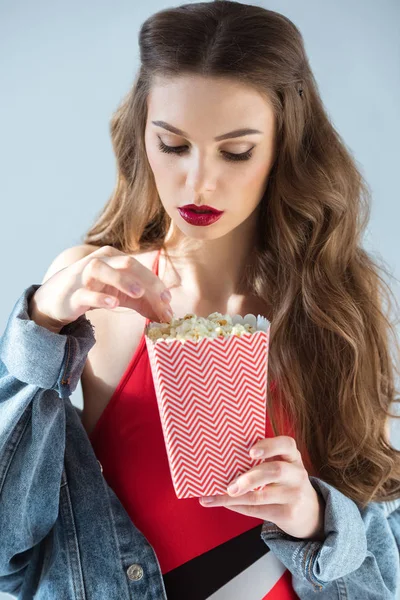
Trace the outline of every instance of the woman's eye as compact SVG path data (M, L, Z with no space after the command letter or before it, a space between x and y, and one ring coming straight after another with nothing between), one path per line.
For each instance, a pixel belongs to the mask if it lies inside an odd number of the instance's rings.
M170 146L164 144L159 137L159 144L158 146L161 151L167 153L171 153L180 155L187 151L188 146L178 146L174 147ZM225 158L230 161L241 161L250 159L252 155L251 151L253 148L241 154L237 154L221 151Z

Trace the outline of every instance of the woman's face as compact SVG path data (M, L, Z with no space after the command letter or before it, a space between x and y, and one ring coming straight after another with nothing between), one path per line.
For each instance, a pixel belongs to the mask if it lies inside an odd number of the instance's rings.
M258 92L249 87L226 78L215 78L187 75L171 80L156 79L148 99L148 112L145 133L145 143L147 155L162 204L176 226L187 236L199 239L215 239L228 233L243 223L256 209L266 188L269 173L273 165L275 125L272 107ZM181 217L178 208L188 204L205 204L225 212L218 221L206 227L191 225ZM231 131L250 128L260 132L219 140L214 139ZM162 151L161 145L173 148L181 147L178 153ZM242 160L234 160L235 156L242 155ZM168 130L169 126L175 128L175 132Z

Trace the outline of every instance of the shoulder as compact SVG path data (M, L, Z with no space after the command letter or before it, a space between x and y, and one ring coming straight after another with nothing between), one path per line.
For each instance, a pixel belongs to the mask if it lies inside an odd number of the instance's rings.
M97 246L86 244L70 247L65 249L61 252L53 259L44 276L42 282L42 284L48 279L52 276L59 271L93 252L99 248Z
M62 251L54 258L43 277L42 284L53 275L57 272L77 261L89 255L101 247L90 244L83 244L67 248ZM137 253L130 255L143 264L150 269L151 269L156 256L157 251L151 250L153 251L142 252Z

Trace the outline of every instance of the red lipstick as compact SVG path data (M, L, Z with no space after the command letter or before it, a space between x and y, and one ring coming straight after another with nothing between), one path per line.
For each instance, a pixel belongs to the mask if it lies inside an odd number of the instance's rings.
M211 224L217 221L222 215L224 211L219 211L212 207L205 205L198 206L193 204L189 204L182 207L178 207L178 210L182 218L189 223L193 225L200 226L206 226Z

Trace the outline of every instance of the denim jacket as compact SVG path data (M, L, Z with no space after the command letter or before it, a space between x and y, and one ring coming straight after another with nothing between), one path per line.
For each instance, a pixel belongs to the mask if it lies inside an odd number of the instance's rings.
M153 548L132 521L105 479L80 417L81 411L70 402L70 395L77 387L89 351L95 343L94 328L85 315L64 327L58 335L28 319L28 302L40 284L33 284L25 290L14 306L0 341L0 589L21 599L52 600L163 600L167 598L160 566ZM272 522L266 521L262 525L261 538L278 559L291 571L294 590L302 600L318 597L328 600L374 600L397 599L400 588L399 547L400 543L400 500L384 503L371 503L364 509L323 480L310 476L311 483L323 496L326 504L323 541L311 541L290 536Z

